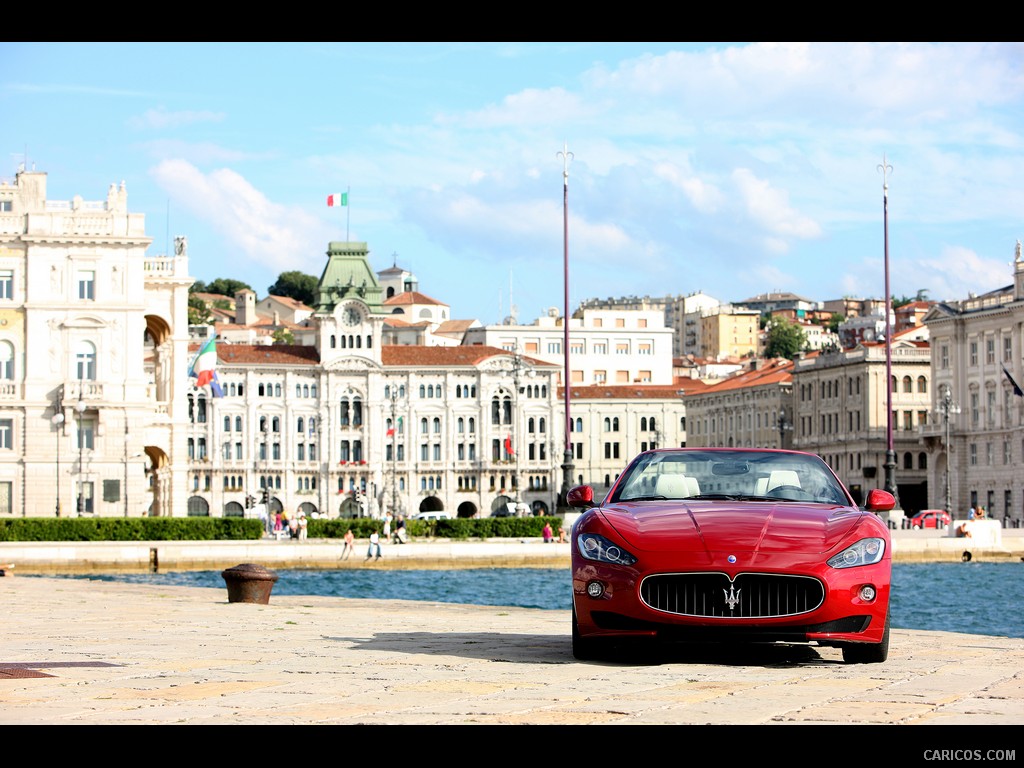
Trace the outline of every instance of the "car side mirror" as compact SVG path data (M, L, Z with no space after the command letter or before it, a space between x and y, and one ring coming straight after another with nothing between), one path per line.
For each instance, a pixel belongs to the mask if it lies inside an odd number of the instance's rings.
M589 509L595 506L593 499L593 488L588 485L574 487L567 492L566 499L567 504L571 507Z
M894 495L887 491L880 489L872 489L868 494L865 506L866 510L878 512L892 510L895 506L895 499Z

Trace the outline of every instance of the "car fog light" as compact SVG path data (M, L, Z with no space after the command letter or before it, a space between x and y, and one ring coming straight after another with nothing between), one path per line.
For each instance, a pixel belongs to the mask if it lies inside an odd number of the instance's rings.
M600 582L596 581L592 581L587 584L587 593L589 597L596 598L601 597L604 592L604 585Z
M872 585L865 585L860 588L859 598L866 602L873 602L876 597L876 588Z

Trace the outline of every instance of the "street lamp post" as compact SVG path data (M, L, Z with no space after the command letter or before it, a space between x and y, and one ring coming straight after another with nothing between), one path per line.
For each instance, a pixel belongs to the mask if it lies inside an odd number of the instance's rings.
M399 389L396 384L391 384L389 393L391 420L390 435L392 439L392 463L390 483L391 509L393 517L397 517L399 510L397 483L398 471L397 467L398 455L398 423Z
M950 417L960 412L959 406L953 401L951 388L947 386L940 404L944 422L946 458L945 497L945 508L950 518L951 524L953 517L951 486L951 472Z
M793 425L787 421L785 408L781 407L779 411L778 421L779 437L780 437L779 448L781 449L785 449L785 432L793 430Z
M571 419L570 408L571 398L569 332L569 283L568 260L568 165L575 155L567 150L567 143L559 154L563 161L563 249L564 305L563 328L564 363L563 383L564 387L565 433L565 446L562 466L563 474L559 505L562 512L567 511L567 495L571 487L573 466L573 454L571 438Z
M884 246L885 292L885 340L886 362L886 380L885 385L887 394L886 423L887 442L885 464L885 489L896 497L896 507L900 507L895 476L896 458L893 439L893 396L892 373L892 320L891 316L892 304L889 276L888 213L888 191L887 176L892 170L892 166L887 164L883 155L883 162L879 167L883 175Z
M61 515L60 490L60 454L61 432L62 426L65 420L64 414L59 409L59 399L58 403L55 407L55 412L51 419L51 423L55 426L56 444L56 500L55 513L58 519Z
M515 474L513 479L515 514L519 514L522 502L520 484L520 458L522 447L520 437L523 433L520 406L521 378L525 369L525 374L528 378L533 375L533 369L525 365L522 357L516 348L513 352L511 370L513 381L512 422L512 433L510 442L513 450L515 461Z
M84 448L83 417L86 406L83 397L83 381L80 379L79 396L75 407L78 415L78 436L79 458L78 485L78 516L81 517L84 511L85 502L84 461Z

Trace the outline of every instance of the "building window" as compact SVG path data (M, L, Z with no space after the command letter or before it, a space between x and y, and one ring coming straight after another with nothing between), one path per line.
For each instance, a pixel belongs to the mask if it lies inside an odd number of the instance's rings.
M13 299L13 270L0 270L0 299Z
M948 369L950 364L949 357L949 349L948 345L944 344L940 346L940 367L943 369Z
M1012 362L1012 337L1006 335L1003 339L1003 362Z
M978 362L978 345L976 341L971 341L969 344L969 366L977 366Z
M986 339L986 364L994 364L995 360L995 338Z
M977 446L975 443L971 443L969 447L969 464L973 466L977 465Z
M0 419L0 449L7 450L13 449L13 420L9 419Z
M15 377L14 358L14 348L7 340L0 343L0 379L7 381L13 381Z
M79 270L77 274L78 288L78 298L84 300L95 300L95 271L91 270Z
M96 352L95 347L90 341L83 341L79 343L76 355L76 376L80 380L96 381Z

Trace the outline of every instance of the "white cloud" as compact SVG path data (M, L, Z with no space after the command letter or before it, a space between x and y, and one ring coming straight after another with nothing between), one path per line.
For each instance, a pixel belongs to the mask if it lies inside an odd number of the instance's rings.
M758 178L748 169L740 168L733 171L732 178L749 217L766 232L774 236L772 249L777 251L785 247L783 238L809 239L820 236L821 228L809 217L801 215L789 205L788 196L782 190L774 189L768 181Z
M130 126L137 129L173 129L198 123L221 122L225 119L225 114L221 112L199 111L169 111L162 107L148 110L141 115L132 117L129 121Z
M237 172L225 168L205 174L189 162L180 160L164 160L152 170L152 177L168 194L173 202L222 236L238 252L214 254L204 254L204 258L224 260L226 265L249 259L274 272L297 270L316 274L318 270L312 262L316 254L322 253L329 236L321 222L298 207L275 204Z

